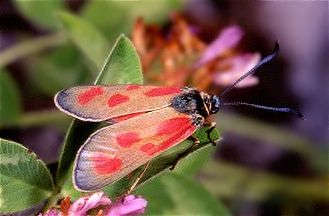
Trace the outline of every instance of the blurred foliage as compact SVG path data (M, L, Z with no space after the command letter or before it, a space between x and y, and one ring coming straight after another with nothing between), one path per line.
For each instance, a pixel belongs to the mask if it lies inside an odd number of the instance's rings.
M104 83L104 82L112 84L143 84L143 75L141 64L137 53L132 42L128 38L123 35L121 35L118 39L114 45L112 50L109 55L97 78L96 79L95 83ZM108 81L101 81L106 80Z
M296 134L290 131L279 128L267 123L256 120L240 115L236 114L220 113L217 117L218 122L222 122L217 126L219 130L224 132L231 133L235 133L252 138L259 140L263 140L264 144L271 145L278 147L287 151L295 152L299 154L308 161L315 170L321 175L326 175L328 170L327 164L328 158L328 149L321 149L315 148L311 140Z
M96 70L94 71L100 70L103 65L104 61L104 57L108 52L108 44L102 34L92 25L86 21L70 13L66 12L60 12L58 15L60 19L63 26L67 32L72 41L90 61L93 65Z
M323 202L325 203L329 201L329 192L325 189L327 186L327 177L325 176L312 179L294 178L290 177L290 178L251 169L236 165L232 163L209 161L205 165L200 174L200 180L213 195L226 199L230 199L234 197L240 197L240 199L251 200L258 202L270 198L274 196L285 197L285 199L295 202Z
M8 72L0 69L0 126L4 126L13 124L18 121L18 120L22 113L22 107L21 96L18 90L14 80L13 80Z
M56 33L43 36L36 37L31 39L27 39L23 42L19 42L11 47L6 49L5 50L0 52L0 68L1 68L9 64L21 59L25 57L28 57L39 52L41 52L47 49L61 45L66 41L66 39L62 33L63 32L60 32Z
M68 45L64 46L61 46L54 50L48 55L44 56L43 55L39 55L32 59L27 63L31 74L30 78L35 87L39 89L37 90L51 97L59 90L57 89L62 89L78 84L82 83L86 83L91 77L89 72L86 68L86 64L83 64L84 60L83 56L75 50L74 45Z
M58 25L57 21L54 16L54 12L65 8L64 2L63 0L47 1L33 1L15 0L15 3L18 8L22 13L24 15L34 22L41 25L41 26L51 28L51 29L55 29Z
M137 16L142 16L146 22L163 24L168 21L168 16L171 11L182 7L184 0L155 1L145 0L128 2L118 1L86 1L75 15L68 11L64 1L16 1L15 3L24 16L47 33L31 38L21 37L16 44L0 52L0 128L27 128L48 125L57 125L62 129L69 124L69 118L56 110L38 110L31 112L22 112L22 96L26 92L20 92L20 88L5 67L20 60L27 72L27 81L33 84L29 90L47 96L51 102L55 92L67 87L86 83L90 84L100 71L96 84L135 83L143 83L141 68L136 52L129 39L121 34L130 32ZM152 177L151 181L141 185L137 191L145 196L149 201L149 210L147 214L189 214L229 215L229 213L215 197L220 197L227 200L242 199L260 201L265 200L275 194L291 198L292 202L299 200L311 202L321 201L327 203L329 199L326 187L328 148L321 151L315 149L312 142L291 132L274 127L258 121L239 116L222 113L219 117L218 126L223 132L232 132L261 140L270 145L297 153L307 160L317 172L318 178L302 179L288 178L247 169L237 165L208 161L214 151L205 136L205 129L198 131L196 136L202 141L201 150L196 148L194 153L183 159L172 173L166 172L156 177L154 175L169 167L167 162L174 159L176 154L191 145L191 141L187 141L162 155L152 162L151 169L142 182ZM76 151L97 125L74 120L69 127L59 162L55 188L44 163L19 144L1 139L0 153L2 158L0 162L1 178L0 212L10 212L22 210L50 197L48 208L66 195L76 199L82 194L74 189L71 180L72 164ZM124 179L105 189L110 193L118 195L128 187L132 180ZM212 135L214 139L220 138L216 130ZM203 187L195 182L196 174ZM138 175L141 168L132 175ZM16 163L22 164L19 166L12 166ZM112 45L114 49L108 54ZM120 35L119 40L114 41ZM13 171L9 173L8 168Z
M102 32L109 41L113 41L118 36L118 32L123 33L129 33L136 18L136 17L141 16L149 21L161 23L167 20L169 13L173 10L179 9L182 6L183 2L182 0L141 0L137 1L130 1L128 5L127 2L121 1L90 1L85 6L81 12L81 16L85 19L89 21Z
M103 33L109 41L114 41L119 33L128 33L130 30L137 16L142 16L148 21L161 23L167 20L170 11L178 9L182 7L184 1L180 0L140 0L138 1L130 1L129 3L122 1L88 1L84 4L80 13L82 18L93 25ZM65 9L65 0L49 1L24 1L16 0L15 3L21 12L32 21L45 27L52 29L56 29L58 26L58 21L55 16L57 12Z
M230 215L227 209L212 196L199 184L192 179L173 173L167 173L166 175L153 179L149 182L138 189L137 192L143 195L149 202L149 203L146 215L221 215L225 216Z

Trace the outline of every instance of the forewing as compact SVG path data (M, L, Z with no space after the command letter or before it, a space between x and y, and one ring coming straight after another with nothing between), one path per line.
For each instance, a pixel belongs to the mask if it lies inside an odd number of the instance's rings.
M145 163L169 148L181 142L194 133L197 128L193 123L195 116L192 116L177 112L171 107L166 108L150 112L140 116L108 126L97 131L88 138L85 143L80 149L77 155L74 168L73 180L77 189L85 191L90 191L99 189L123 177ZM198 115L199 120L203 121L202 117Z
M54 100L57 107L64 112L81 120L97 122L124 115L126 116L137 113L142 113L153 110L163 108L170 105L170 102L173 97L181 93L182 89L175 87L165 87L136 85L119 85L117 86L78 86L63 90L57 93Z

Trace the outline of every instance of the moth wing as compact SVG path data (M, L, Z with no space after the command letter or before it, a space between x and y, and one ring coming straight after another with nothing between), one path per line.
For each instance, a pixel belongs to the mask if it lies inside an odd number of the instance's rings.
M187 115L176 111L170 107L146 113L140 116L108 126L97 131L90 136L79 150L74 165L73 181L75 186L78 190L87 191L97 190L111 183L120 179L137 168L169 148L181 142L194 133L198 126L193 123L196 117L199 118L201 125L204 119L198 115Z
M169 106L172 98L182 92L181 88L173 87L161 87L155 86L133 85L103 86L98 85L96 86L78 86L63 90L57 93L54 100L57 107L64 112L72 116L81 120L98 122L103 121L120 116L126 116L131 117L130 114L141 113Z

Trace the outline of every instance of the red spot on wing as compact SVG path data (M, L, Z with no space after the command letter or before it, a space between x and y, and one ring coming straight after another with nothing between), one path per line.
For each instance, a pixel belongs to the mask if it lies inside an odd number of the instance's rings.
M117 135L116 139L118 144L122 147L126 148L129 147L135 143L141 140L138 133L132 132L128 132L126 133L122 133L118 135Z
M92 162L93 160L93 167L94 167L97 174L103 175L115 172L115 171L119 170L122 165L122 161L118 158L114 157L115 158L111 158L109 155L103 154L97 154L97 155L93 157Z
M138 85L130 85L126 87L125 90L129 90L127 91L131 90L135 90L140 88L140 86Z
M158 150L157 146L155 144L151 143L147 143L140 147L140 150L145 153L149 155L150 156L151 156L157 152Z
M104 91L102 87L91 87L91 88L84 92L79 95L78 96L78 103L82 105L84 105L88 103L92 100L97 96L102 95Z
M174 94L181 93L181 89L176 87L156 87L158 88L154 88L144 93L147 97L152 97L168 95Z
M167 139L158 146L158 152L161 152L167 149L178 142L179 142L183 139L189 137L194 132L195 128L195 126L191 125L187 126L189 127L185 127L181 129L178 133L176 133L168 139Z
M169 119L163 122L158 126L156 134L161 136L162 135L169 135L178 131L182 128L186 128L186 126L191 125L192 125L191 119L188 117L178 117L170 119Z
M125 95L119 94L115 94L111 96L108 100L108 105L109 107L113 107L126 102L129 101L129 97Z
M143 112L139 113L134 113L121 116L115 117L111 119L110 120L116 123L119 122L135 117L141 115L145 113Z
M186 138L190 136L195 130L196 128L194 125L190 124L184 124L179 129L175 130L175 132L168 134L159 145L155 145L152 143L148 143L141 146L139 150L148 155L148 156L152 156L157 153L160 153L166 150L172 146L182 141Z

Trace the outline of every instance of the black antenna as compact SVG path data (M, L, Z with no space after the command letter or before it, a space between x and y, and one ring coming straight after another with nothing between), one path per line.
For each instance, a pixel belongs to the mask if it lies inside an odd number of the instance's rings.
M274 50L272 54L270 54L264 58L255 66L252 69L242 76L229 87L224 90L219 96L219 98L221 98L227 93L233 89L237 84L247 77L257 72L260 67L274 59L277 55L279 51L279 45L277 40L275 43ZM273 107L255 104L248 103L242 102L231 102L225 103L225 102L220 105L229 106L247 106L270 111L279 112L289 113L297 116L300 118L304 119L304 115L300 112L296 110L290 108L284 107Z
M260 109L272 111L276 112L280 112L289 113L295 115L300 118L304 119L304 115L300 112L296 110L290 108L284 107L273 107L261 105L248 103L242 102L229 102L227 103L222 103L222 105L227 106L239 106L243 105L244 106L248 106Z
M237 84L247 77L253 74L258 71L258 69L264 65L265 64L269 62L276 57L279 51L279 44L277 40L275 43L274 50L272 54L270 54L264 58L255 66L249 71L242 76L229 87L228 87L218 96L221 98L227 93L233 89Z

